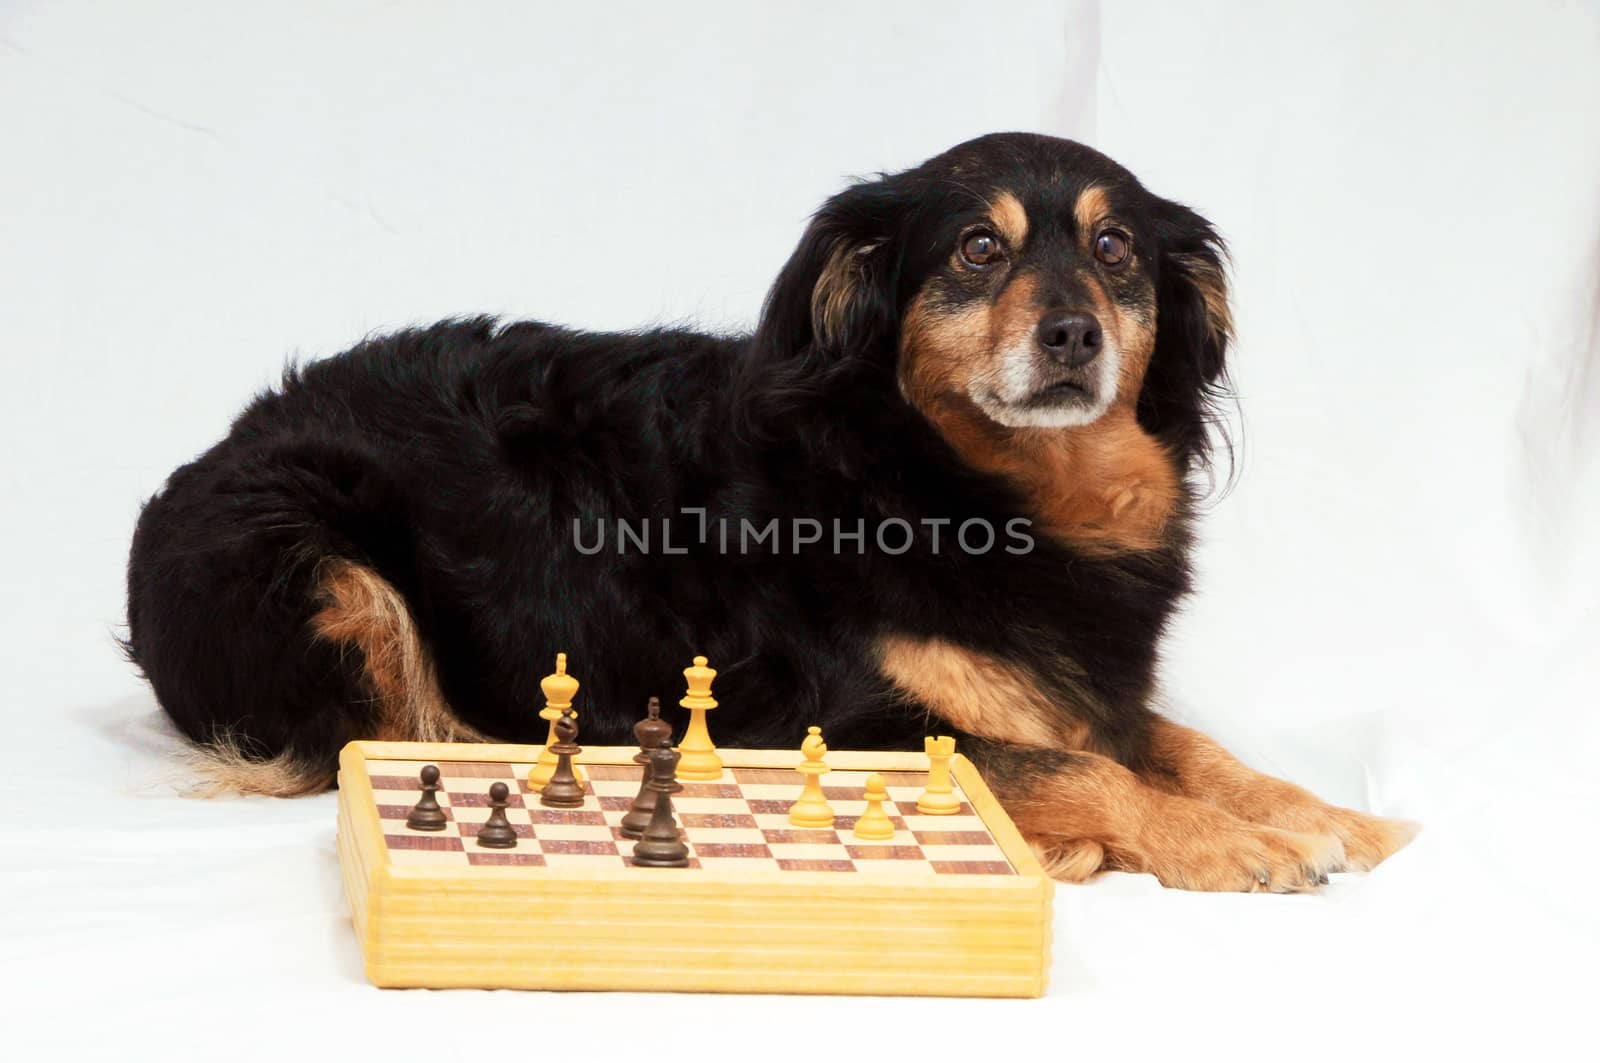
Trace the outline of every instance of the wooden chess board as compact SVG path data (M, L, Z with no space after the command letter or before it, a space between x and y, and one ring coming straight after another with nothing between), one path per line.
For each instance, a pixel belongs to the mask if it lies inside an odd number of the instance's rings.
M587 778L582 809L545 809L526 782L540 747L360 742L347 746L341 757L338 844L345 880L370 979L382 986L1030 996L1042 994L1048 969L1052 884L969 762L957 755L951 769L961 807L956 815L926 816L915 810L929 763L923 754L828 752L824 791L838 818L830 830L791 827L786 812L801 790L797 751L718 750L726 767L720 780L684 783L672 800L691 856L689 868L637 868L629 863L633 844L617 827L637 791L640 773L630 748L590 748L577 758ZM869 772L885 775L895 838L865 843L851 834ZM448 829L424 833L405 826L423 765L438 765ZM488 788L497 780L512 788L507 815L519 838L515 850L478 848L473 838L488 814Z

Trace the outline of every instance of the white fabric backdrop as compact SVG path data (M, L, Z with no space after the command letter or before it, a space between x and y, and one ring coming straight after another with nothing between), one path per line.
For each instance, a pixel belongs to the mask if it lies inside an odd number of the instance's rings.
M0 7L0 407L6 521L0 533L5 756L0 761L0 1047L138 1059L351 1052L643 1051L643 1029L703 1058L879 1051L993 1051L1339 1055L1566 1047L1593 986L1596 705L1600 512L1600 14L1585 4L880 4L579 9L287 1L272 5L9 3ZM382 993L364 986L336 875L331 799L183 801L164 782L175 739L113 646L127 539L141 498L214 438L289 356L333 353L370 330L481 310L608 328L678 320L745 326L810 210L847 175L906 166L972 134L1010 127L1083 138L1217 222L1235 249L1242 478L1207 518L1200 592L1170 643L1166 681L1174 709L1254 762L1348 804L1425 821L1419 841L1369 877L1344 876L1315 898L1180 895L1133 875L1060 890L1053 992L1036 1003Z

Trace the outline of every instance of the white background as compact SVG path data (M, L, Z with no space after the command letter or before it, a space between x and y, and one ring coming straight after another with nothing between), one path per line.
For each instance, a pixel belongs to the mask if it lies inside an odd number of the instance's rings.
M1569 1045L1595 988L1597 674L1600 508L1600 17L1590 4L1016 4L572 5L8 3L0 5L0 446L4 455L0 712L0 1046L134 1059L353 1054L469 1059L560 1051L722 1058L934 1054L1396 1056L1413 1049L1529 1055ZM336 877L332 798L196 802L172 794L173 735L115 647L127 542L141 498L225 431L231 416L291 358L331 354L371 331L479 310L615 329L671 320L743 328L814 206L849 175L908 166L964 138L995 129L1041 130L1088 141L1219 224L1235 250L1241 481L1207 516L1199 593L1170 643L1166 682L1174 709L1255 763L1349 805L1423 820L1422 837L1387 865L1310 897L1188 896L1124 874L1060 890L1052 992L1039 1002L381 992L366 986Z

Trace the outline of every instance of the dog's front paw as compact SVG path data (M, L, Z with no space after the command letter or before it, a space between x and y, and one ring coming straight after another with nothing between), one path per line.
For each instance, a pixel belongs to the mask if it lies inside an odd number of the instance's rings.
M1306 794L1303 801L1277 803L1267 806L1261 814L1248 817L1253 821L1293 832L1334 835L1343 843L1346 859L1346 870L1366 872L1410 842L1420 829L1420 825L1409 821L1379 817L1324 803Z
M1070 883L1084 883L1104 866L1106 857L1104 847L1098 842L1086 839L1038 838L1029 840L1034 852L1046 873L1057 880Z
M1202 812L1166 819L1144 835L1128 869L1152 872L1167 887L1204 891L1265 892L1296 892L1314 889L1328 881L1327 874L1344 869L1346 858L1342 841L1332 833L1316 834L1283 830L1238 820L1218 811L1213 814Z
M1339 838L1345 850L1347 870L1368 871L1409 843L1420 830L1420 824L1410 821L1380 817L1334 806L1324 806L1320 815L1309 824L1311 829L1331 833Z

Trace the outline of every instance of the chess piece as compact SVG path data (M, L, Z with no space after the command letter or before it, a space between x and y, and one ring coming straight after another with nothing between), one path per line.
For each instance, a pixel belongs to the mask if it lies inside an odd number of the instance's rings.
M574 772L573 757L582 751L576 743L578 732L576 713L568 712L555 722L553 729L558 742L548 748L557 755L557 766L540 793L540 801L543 806L561 809L581 808L584 798L584 788Z
M437 801L440 773L435 765L430 764L423 767L420 772L421 798L409 813L406 822L408 828L420 831L440 831L446 828L448 821L447 815Z
M918 798L916 807L920 813L928 815L954 815L960 810L960 800L954 795L950 772L950 762L955 750L955 738L947 736L933 737L925 737L925 750L930 760L930 767L926 789Z
M481 847L496 849L507 849L516 847L518 839L515 831L507 819L506 812L509 790L506 783L497 781L491 785L489 792L491 813L476 835L476 844Z
M819 726L811 726L800 747L805 759L796 769L804 775L805 780L800 798L790 807L789 820L793 825L804 828L831 828L834 822L834 813L824 797L819 777L830 770L822 760L827 751Z
M621 819L620 830L624 837L640 840L652 817L655 804L655 795L649 786L652 775L651 759L653 752L665 741L670 743L671 725L660 718L660 703L658 698L652 697L648 700L647 715L635 725L634 732L641 751L633 756L633 761L641 766L642 771L640 787L629 812Z
M866 810L857 821L853 829L853 835L858 839L874 841L885 841L894 838L896 828L883 806L888 797L884 778L881 774L873 773L866 780L865 790Z
M686 695L678 703L691 711L691 718L683 740L678 749L682 758L676 774L684 779L714 781L720 779L722 774L722 763L710 738L706 723L705 711L716 707L718 703L711 695L711 684L717 673L708 666L708 659L703 656L695 656L691 667L683 670L688 683Z
M677 789L676 770L681 755L670 747L670 739L651 753L651 780L649 784L655 799L652 817L640 840L633 847L632 865L644 867L687 867L689 849L680 836L672 805L671 795Z
M557 742L555 723L571 709L572 702L580 686L579 681L566 673L566 653L558 653L556 659L556 671L542 679L540 685L546 699L546 705L538 715L551 723L545 746L529 774L529 788L536 792L542 790L556 770L557 756L552 748ZM585 780L581 768L574 767L574 774L579 784Z

